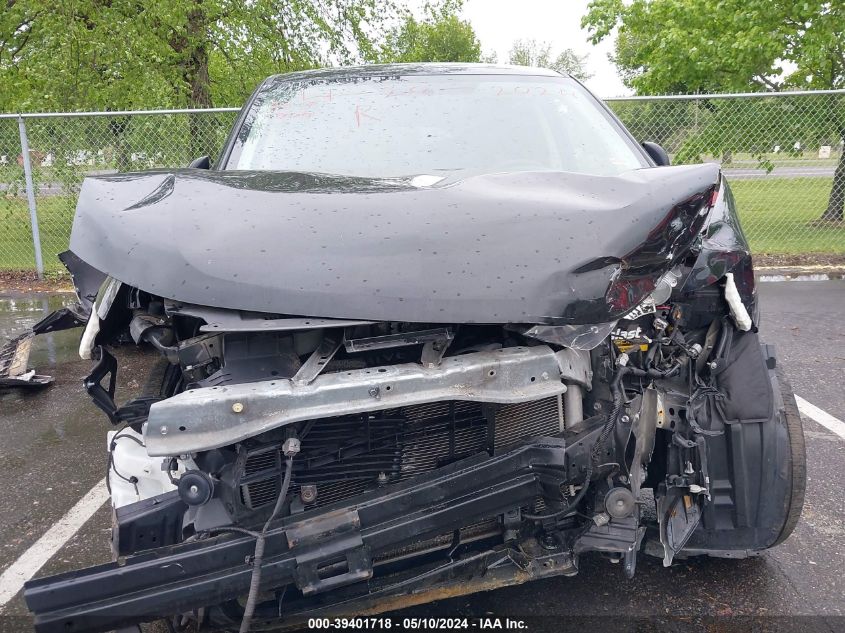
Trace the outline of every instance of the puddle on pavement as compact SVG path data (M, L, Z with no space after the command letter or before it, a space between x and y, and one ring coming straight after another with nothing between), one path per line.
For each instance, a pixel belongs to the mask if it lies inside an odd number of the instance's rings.
M75 301L75 297L68 293L51 294L33 293L24 294L0 295L0 347L8 340L23 333L38 321L51 312ZM55 366L59 363L76 358L79 339L81 332L80 328L41 335L34 338L28 367L35 368L40 373L51 373L43 369Z

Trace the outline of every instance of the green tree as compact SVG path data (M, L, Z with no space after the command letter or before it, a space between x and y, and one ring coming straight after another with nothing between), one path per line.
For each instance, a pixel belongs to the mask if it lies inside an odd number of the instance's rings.
M481 45L470 23L459 18L457 14L463 2L456 0L452 0L440 6L426 5L423 19L417 19L407 10L401 24L393 29L388 35L380 57L381 62L465 62L469 63L481 61Z
M584 81L593 76L585 68L587 57L579 55L569 48L565 49L553 58L551 51L551 43L539 43L534 40L516 40L510 50L508 63L515 65L548 68L559 72L568 74L580 81Z
M793 88L833 89L845 88L845 2L825 0L613 0L593 0L581 24L590 31L592 43L598 43L618 27L615 60L626 83L641 94L713 92L728 91L777 91ZM832 137L837 141L845 139L845 98L831 99L824 117L806 117L808 127L791 133L801 136ZM722 109L722 117L712 117L715 123L700 144L712 149L740 133L727 116L738 106L719 105L703 100L704 107ZM820 220L842 222L845 203L845 152L841 152L827 207ZM784 68L794 68L789 74Z
M258 83L271 74L328 65L373 61L387 29L400 18L393 0L162 0L143 3L136 0L5 0L5 8L0 15L0 84L11 89L0 92L0 111L53 110L110 110L177 107L208 108L216 105L241 105ZM191 155L211 154L219 144L219 132L208 117L189 116ZM127 167L126 139L135 120L113 119L110 128L119 169Z
M375 60L383 34L400 16L392 1L370 0L167 0L143 3L132 0L4 0L5 7L0 16L0 105L1 109L117 109L139 107L201 107L240 104L265 75L327 65Z

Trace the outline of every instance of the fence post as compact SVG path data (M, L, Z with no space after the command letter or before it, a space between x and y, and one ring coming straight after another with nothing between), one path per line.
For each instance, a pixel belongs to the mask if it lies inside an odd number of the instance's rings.
M37 215L29 147L25 124L24 120L22 116L18 116L18 122L27 196L31 225L34 248L36 269L39 279L43 278L44 269L39 228Z

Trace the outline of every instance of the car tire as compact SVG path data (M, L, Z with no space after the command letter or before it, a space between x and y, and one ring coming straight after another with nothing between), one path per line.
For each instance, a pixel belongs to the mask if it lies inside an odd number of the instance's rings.
M794 393L782 370L778 366L777 371L777 381L779 385L783 406L782 411L785 418L788 439L789 455L790 491L786 498L787 505L784 524L778 536L771 546L778 545L787 539L793 531L800 517L804 502L806 487L806 449L802 421Z
M139 394L139 398L152 398L165 399L171 397L183 389L183 383L180 365L173 365L163 358L158 358L152 366L147 375L144 385ZM146 418L138 422L134 422L130 425L135 431L140 433L142 425Z
M182 379L180 365L173 365L163 358L159 358L151 368L141 392L141 396L150 397L168 398L176 394L180 390Z

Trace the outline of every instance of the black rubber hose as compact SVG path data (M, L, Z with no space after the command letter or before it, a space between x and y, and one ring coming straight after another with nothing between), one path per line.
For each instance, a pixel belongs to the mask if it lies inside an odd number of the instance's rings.
M138 481L137 477L127 477L121 474L114 465L113 454L118 439L130 439L140 446L144 447L144 443L132 435L121 435L122 432L129 427L125 426L116 432L111 441L108 451L107 472L105 480L107 489L110 495L112 491L110 482L109 471L113 471L119 478L131 484L135 487L136 494L138 494L138 489L137 485Z
M172 329L168 326L153 326L144 331L141 336L141 340L146 341L162 354L169 363L175 365L179 365L178 347L170 344L175 337Z
M252 619L257 602L261 577L261 570L265 544L265 537L270 525L280 513L284 503L291 480L293 457L287 457L285 471L281 489L272 513L257 536L253 560L253 567L248 595L240 627L238 633L247 633L250 628Z

